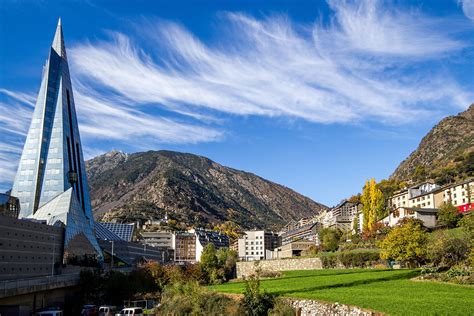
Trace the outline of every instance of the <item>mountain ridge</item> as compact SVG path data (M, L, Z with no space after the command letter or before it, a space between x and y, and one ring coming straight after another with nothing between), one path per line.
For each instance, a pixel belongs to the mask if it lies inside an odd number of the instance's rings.
M408 180L415 181L424 180L429 178L434 179L441 183L454 181L459 176L462 178L469 176L472 168L474 151L474 104L471 104L466 110L456 115L452 115L444 118L429 131L422 139L418 146L407 158L402 161L389 178L395 180L404 181Z
M206 157L192 154L162 150L130 154L114 151L96 157L86 162L91 190L91 200L96 218L128 220L127 213L131 214L140 209L142 214L134 214L145 218L153 216L159 217L169 213L177 219L194 225L199 224L211 225L233 219L244 228L276 228L291 220L306 216L313 216L327 207L284 186L265 179L255 174L221 165Z

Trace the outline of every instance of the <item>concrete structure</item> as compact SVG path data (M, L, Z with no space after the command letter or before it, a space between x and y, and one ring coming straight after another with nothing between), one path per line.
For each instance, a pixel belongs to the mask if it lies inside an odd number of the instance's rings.
M179 264L190 263L196 263L196 236L194 233L184 232L177 232L172 235L172 241L174 252L174 261Z
M50 276L58 271L63 260L63 252L64 228L60 227L52 226L30 221L11 218L0 215L0 280L8 280L39 276Z
M201 257L202 251L206 245L212 243L216 249L223 248L229 248L230 245L228 236L219 233L214 231L201 229L192 229L188 231L195 234L196 238L196 261L199 262Z
M299 227L297 226L292 229L282 233L280 232L281 244L284 245L291 243L298 240L305 240L310 241L314 243L319 244L319 240L318 233L319 229L322 227L322 223L314 222L312 223L308 223Z
M247 262L241 261L236 263L237 277L240 278L249 276L255 274L257 269L259 269L262 271L280 271L303 270L309 270L322 269L322 263L320 258L300 258L296 259L269 260L265 260L256 262Z
M316 246L316 243L313 241L299 240L300 241L295 241L281 246L277 248L272 251L268 250L267 259L281 259L301 256L313 246Z
M84 251L84 248L69 246L90 243L89 250L101 260L102 254L93 232L94 223L87 181L87 177L76 115L74 100L66 53L61 23L59 21L44 69L41 84L32 118L11 193L19 198L21 208L19 217L24 218L31 218L43 221L52 226L64 225L66 229L64 241L64 248L68 255L75 255L76 250Z
M62 306L67 315L77 297L79 278L79 273L74 274L69 274L45 277L39 277L9 281L0 281L0 315L29 316L38 309L50 306Z
M260 260L267 258L266 250L273 250L281 245L281 240L278 235L272 232L264 231L246 231L242 237L238 239L238 254L240 259L245 261Z
M400 207L390 212L388 216L381 220L380 222L391 227L396 226L401 219L406 218L413 218L418 219L422 221L424 226L430 228L436 227L437 223L437 217L438 209L418 208L414 208Z
M18 218L20 209L20 206L19 199L9 194L4 193L0 193L0 214L1 216L5 216L13 218Z
M461 212L465 212L470 211L474 209L474 179L469 179L459 183L453 184L443 187L442 195L440 196L440 200L444 203L450 203L457 207Z
M173 249L173 233L170 231L156 231L152 232L141 232L140 234L142 239L141 242L148 245L156 247L164 247L168 248Z
M173 252L170 248L148 246L148 245L135 242L130 242L123 240L99 240L99 243L104 252L110 256L114 255L114 267L120 261L130 266L134 266L143 261L154 261L162 263L170 262L173 258Z
M325 222L325 227L336 228L347 231L352 229L354 217L360 212L362 204L358 203L353 203L346 200L343 200L336 206L331 209L327 214L327 218Z

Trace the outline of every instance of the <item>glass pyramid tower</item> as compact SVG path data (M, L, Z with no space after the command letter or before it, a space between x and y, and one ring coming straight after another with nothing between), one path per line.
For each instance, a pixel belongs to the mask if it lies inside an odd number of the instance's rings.
M66 226L66 245L77 234L85 236L100 255L101 252L93 233L94 222L91 207L85 167L75 109L73 94L61 23L59 19L56 31L43 72L41 84L36 103L32 120L24 146L11 194L20 199L20 218L34 218L44 220L51 225L55 225L59 222ZM66 215L71 212L71 216Z

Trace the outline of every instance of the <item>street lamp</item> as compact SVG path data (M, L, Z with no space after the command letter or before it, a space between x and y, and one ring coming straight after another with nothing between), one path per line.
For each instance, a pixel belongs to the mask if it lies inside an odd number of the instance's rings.
M52 236L53 242L53 246L52 259L51 276L54 276L54 272L55 256L55 237L54 235Z

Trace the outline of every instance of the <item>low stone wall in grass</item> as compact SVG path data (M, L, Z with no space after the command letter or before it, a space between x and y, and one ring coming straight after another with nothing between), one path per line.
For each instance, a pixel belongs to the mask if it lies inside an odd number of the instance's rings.
M268 271L273 272L278 271L307 270L322 269L322 264L320 258L300 258L298 259L288 259L266 260L259 261L237 262L236 266L237 270L237 277L240 278L254 274L258 268L262 271Z
M296 315L301 316L364 316L383 315L374 312L362 309L358 307L336 303L330 303L320 302L312 300L307 300L287 299L288 303L290 303L296 310Z

